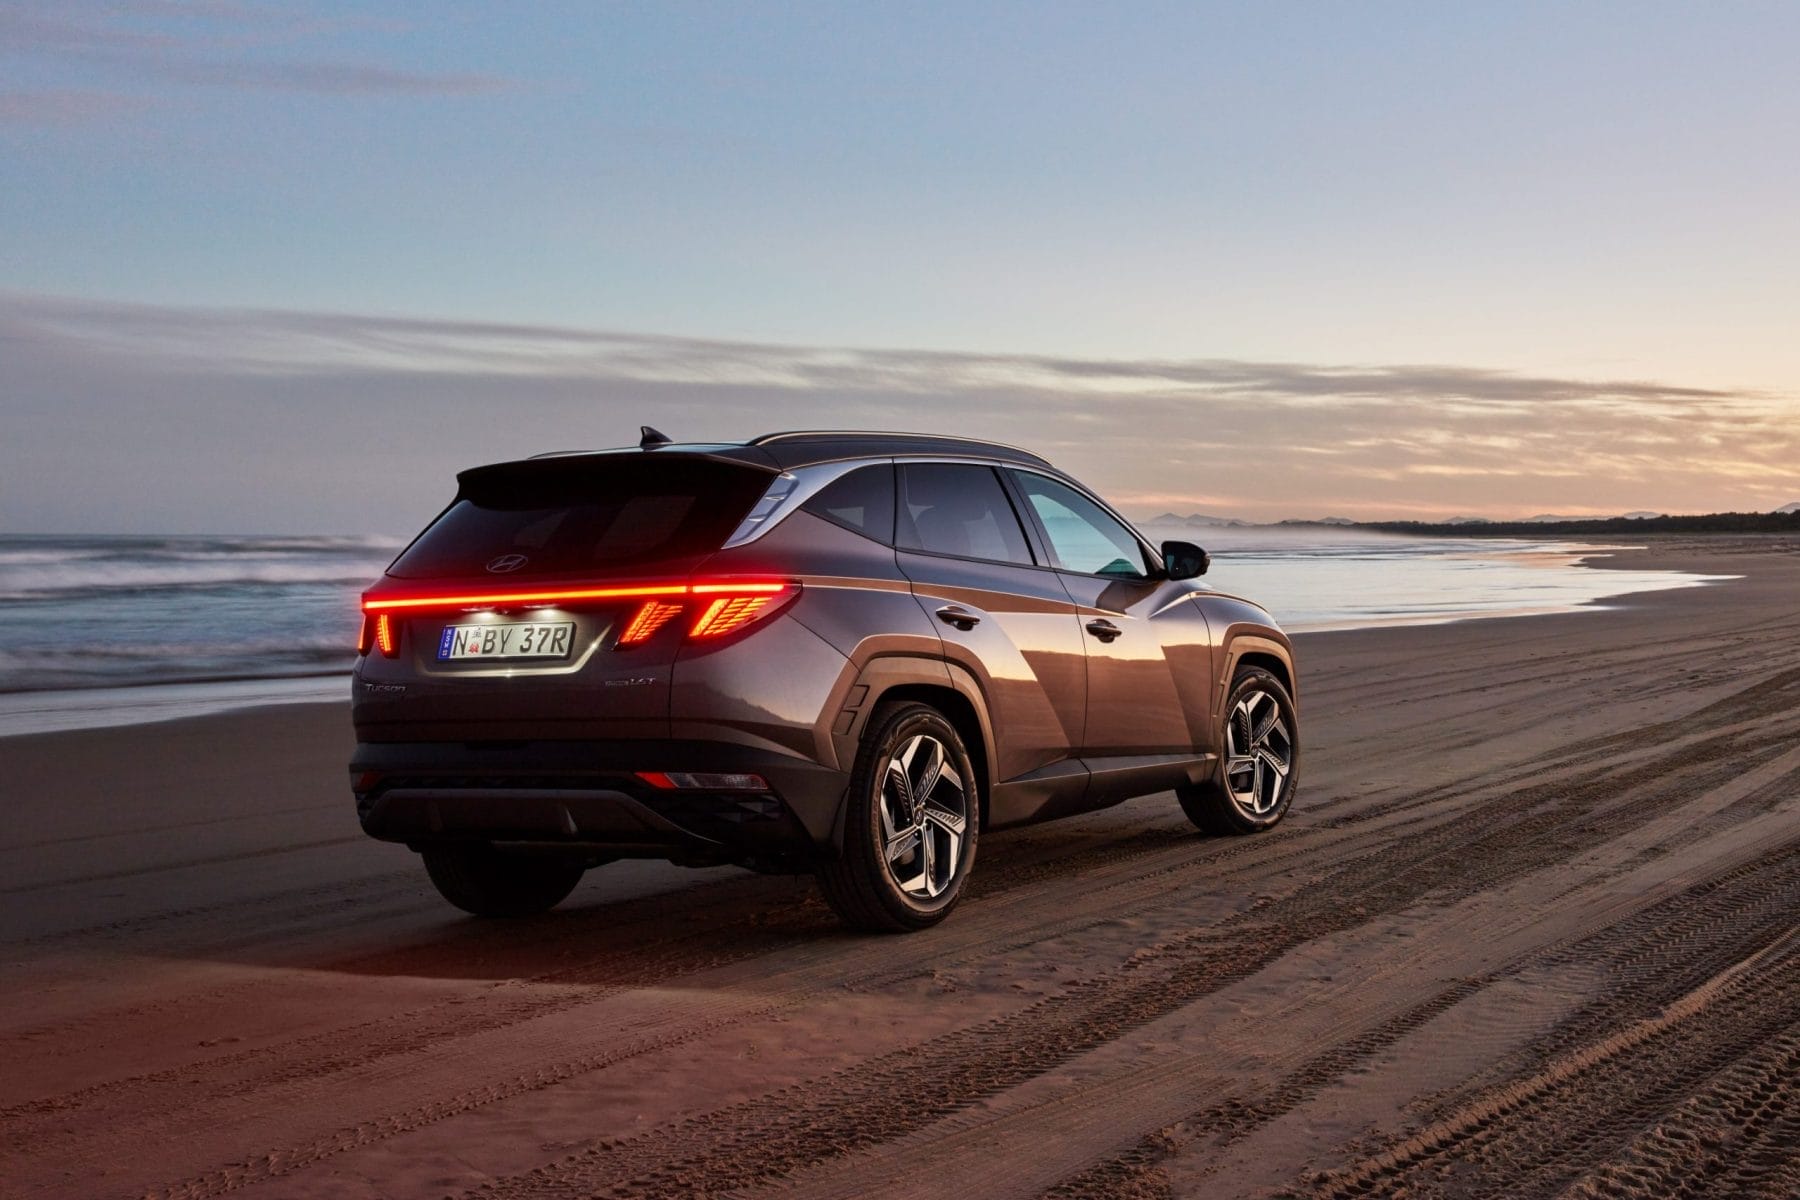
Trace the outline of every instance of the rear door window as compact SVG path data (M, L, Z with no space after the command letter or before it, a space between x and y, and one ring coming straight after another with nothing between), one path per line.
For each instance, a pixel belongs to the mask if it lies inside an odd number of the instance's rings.
M458 499L395 562L388 573L401 578L440 578L492 574L513 578L626 570L690 559L718 550L773 478L767 471L717 461L646 457L620 460L575 458L500 465L463 473Z
M959 557L1028 565L1034 562L1023 528L994 469L974 464L907 463L900 467L902 502L898 508L897 543L903 548Z

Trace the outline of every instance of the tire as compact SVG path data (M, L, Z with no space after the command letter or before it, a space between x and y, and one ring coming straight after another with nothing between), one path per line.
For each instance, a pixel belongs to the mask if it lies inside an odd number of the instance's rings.
M455 907L481 917L523 917L547 912L570 894L581 879L586 866L580 861L544 855L506 854L483 842L432 847L421 851L426 870L440 894Z
M1211 834L1236 835L1259 832L1277 824L1290 806L1299 782L1300 752L1295 704L1278 678L1263 668L1248 665L1237 670L1224 710L1224 721L1219 736L1220 758L1212 779L1176 791L1184 813L1199 830Z
M979 831L979 787L968 752L954 726L937 710L926 704L905 701L881 704L871 716L845 796L843 853L820 867L818 877L826 901L849 927L869 932L907 932L927 928L944 919L956 904L974 861Z

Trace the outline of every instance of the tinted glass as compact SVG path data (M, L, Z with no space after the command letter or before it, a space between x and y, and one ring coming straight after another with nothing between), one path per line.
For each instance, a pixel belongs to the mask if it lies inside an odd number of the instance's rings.
M1121 523L1092 500L1072 488L1036 474L1015 471L1014 476L1043 527L1059 566L1073 572L1129 578L1145 578L1148 574L1144 550L1135 536Z
M559 460L481 469L463 474L460 498L389 568L392 575L407 578L439 578L489 574L488 566L504 556L521 555L525 561L502 573L511 578L623 569L689 558L717 550L768 485L770 474L732 464L646 457L621 461Z
M900 469L904 501L898 509L898 536L901 547L957 556L1023 564L1034 562L1024 532L996 473L986 466L956 464L907 464Z
M894 472L890 463L856 469L830 484L802 506L804 510L887 544L892 544L894 535Z

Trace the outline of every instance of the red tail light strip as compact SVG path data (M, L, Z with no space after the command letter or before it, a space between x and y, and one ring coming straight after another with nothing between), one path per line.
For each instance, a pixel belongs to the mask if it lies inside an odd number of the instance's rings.
M691 586L690 591L696 595L719 594L775 594L787 589L791 585L777 582L737 583L697 584Z
M665 584L591 588L573 588L363 597L364 622L358 652L367 654L371 641L386 657L397 657L399 632L394 609L402 613L502 605L546 605L566 601L643 599L613 645L619 650L643 644L689 608L684 599L698 600L699 615L685 633L691 639L721 637L781 610L801 590L798 582L752 581Z

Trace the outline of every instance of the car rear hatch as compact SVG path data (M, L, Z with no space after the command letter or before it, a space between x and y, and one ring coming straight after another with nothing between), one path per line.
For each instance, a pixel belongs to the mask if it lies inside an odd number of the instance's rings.
M356 686L356 722L363 741L664 737L668 734L670 669L684 638L715 636L785 601L794 588L781 580L697 577L695 569L717 550L767 489L772 469L703 455L660 452L576 456L498 464L463 472L455 500L365 594L363 649Z

